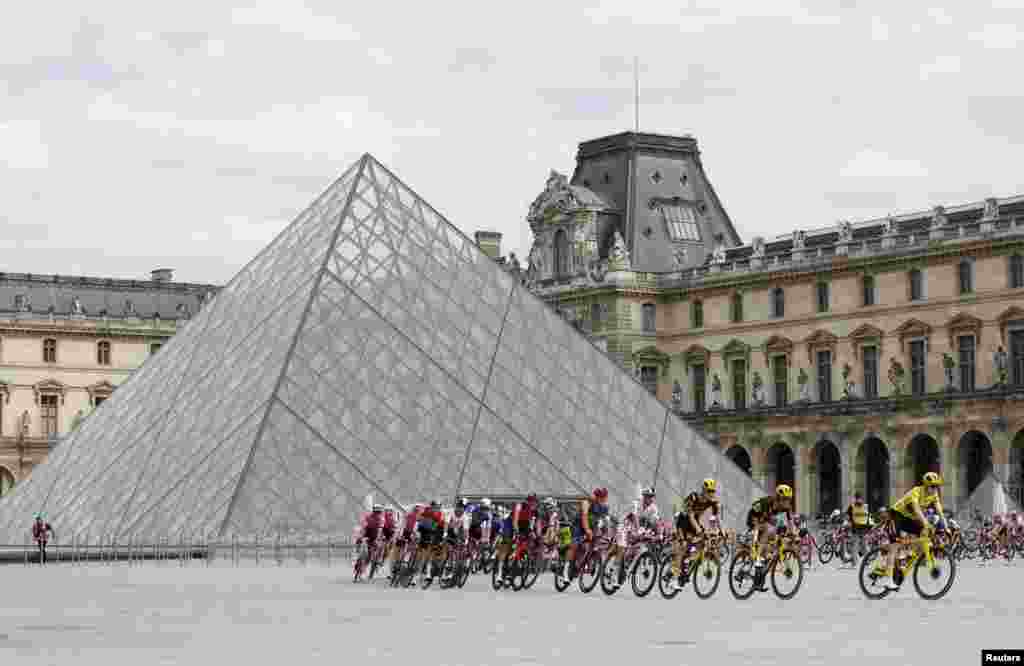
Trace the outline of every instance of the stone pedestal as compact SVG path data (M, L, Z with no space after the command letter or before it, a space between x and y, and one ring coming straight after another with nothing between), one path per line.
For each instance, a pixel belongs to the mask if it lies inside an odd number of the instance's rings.
M979 226L979 229L982 234L988 234L996 232L995 220L982 220Z
M930 229L929 234L929 240L943 240L945 237L945 227L939 227Z

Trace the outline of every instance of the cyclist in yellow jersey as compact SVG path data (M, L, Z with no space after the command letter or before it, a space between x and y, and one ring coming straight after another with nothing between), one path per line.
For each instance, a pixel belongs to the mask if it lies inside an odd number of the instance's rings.
M941 503L940 490L944 480L935 472L929 472L923 475L922 483L914 487L896 502L892 506L889 512L896 536L903 534L914 536L931 533L934 529L924 514L924 510L929 507L934 507L940 517L945 515ZM885 553L885 569L877 568L875 572L884 577L891 577L894 572L895 559L898 548L887 544L883 549ZM893 591L898 590L899 586L895 582L885 583L887 589ZM939 524L944 527L944 520Z
M851 535L856 542L858 554L862 556L864 553L863 538L871 529L869 512L868 507L864 501L863 494L859 491L855 493L853 503L847 507L847 519L850 525Z

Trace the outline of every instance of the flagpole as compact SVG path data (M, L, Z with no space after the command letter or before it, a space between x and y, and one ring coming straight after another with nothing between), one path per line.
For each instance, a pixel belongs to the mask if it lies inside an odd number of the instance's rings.
M634 82L635 100L634 98L635 106L635 132L639 133L639 80L638 57L634 55Z

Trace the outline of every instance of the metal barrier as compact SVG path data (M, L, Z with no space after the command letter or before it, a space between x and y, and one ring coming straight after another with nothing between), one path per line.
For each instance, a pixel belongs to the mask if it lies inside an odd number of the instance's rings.
M235 535L215 539L207 535L182 533L153 540L144 540L128 537L73 535L65 541L53 539L46 545L47 563L80 566L93 562L110 567L119 562L131 567L147 563L157 566L175 565L184 567L202 560L204 565L227 564L234 567L247 566L284 566L290 562L304 567L316 563L332 567L352 561L356 552L354 539L345 537L318 537L314 535L295 537L265 534L243 540ZM39 548L27 536L23 544L0 544L0 563L21 563L25 566L40 565Z

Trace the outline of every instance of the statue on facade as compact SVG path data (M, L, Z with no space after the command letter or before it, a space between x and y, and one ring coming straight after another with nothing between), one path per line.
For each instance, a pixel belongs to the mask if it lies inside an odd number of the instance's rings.
M72 310L73 314L79 315L84 314L84 308L79 298L77 296L73 298L72 305Z
M614 233L610 256L612 267L619 270L631 270L630 261L627 248L622 235L617 229Z
M600 258L591 262L587 272L592 280L599 283L604 281L609 269L609 263L607 259L600 259Z
M897 231L897 225L895 220L892 216L888 216L883 222L883 235L887 236L895 234Z
M936 206L933 210L933 215L931 221L931 228L934 230L940 229L946 225L948 220L943 206Z
M124 311L125 315L131 316L135 316L135 307L133 301L128 298L125 302Z
M943 365L945 377L945 389L947 392L951 392L955 391L954 380L954 372L957 364L951 353L943 353Z
M544 269L544 264L543 249L538 241L535 241L528 258L528 267L527 272L531 279L536 280L542 277Z
M903 391L903 385L905 374L905 370L900 362L893 357L891 357L890 364L890 368L888 372L888 378L892 386L893 395L901 395Z
M673 386L671 400L672 409L676 412L681 412L683 408L683 390L678 380L673 382Z
M844 220L839 223L839 243L849 243L853 241L853 229L852 224L848 221Z
M757 236L752 239L752 258L762 258L765 256L766 248L765 238Z
M760 407L764 405L766 401L764 385L762 378L759 372L755 371L752 378L752 402L756 407Z
M79 409L73 418L72 422L70 426L70 431L73 432L79 427L84 420L84 415L83 410Z
M31 419L29 412L26 410L24 410L20 420L20 430L23 437L28 437L30 433L30 429Z
M673 258L675 269L681 269L685 267L687 259L687 254L688 254L686 246L677 246L673 252Z
M851 378L852 370L851 366L847 363L844 363L841 374L843 379L843 399L850 400L854 398L854 393L855 384Z
M800 368L798 372L797 380L799 388L799 397L798 401L802 403L807 403L811 402L811 397L809 381L809 376L804 368Z
M802 250L805 246L806 236L806 232L802 230L798 230L793 232L793 250Z
M556 216L560 213L564 213L581 205L569 185L568 178L564 175L552 170L546 182L544 191L539 194L531 205L528 215L528 220L537 221Z
M711 402L710 409L722 409L722 388L721 381L717 373L714 373L712 379Z
M520 263L515 253L516 252L510 252L508 258L508 266L509 270L515 273L519 273L521 269Z
M985 201L983 217L984 220L996 220L999 216L999 204L997 198L987 198Z
M23 312L27 312L31 311L31 305L30 300L28 295L19 295L15 297L16 305L16 310Z
M1008 356L1002 346L999 346L997 351L993 356L993 365L996 371L996 386L1006 386L1008 378Z
M722 234L715 234L715 244L712 255L712 264L717 265L725 264L727 259L725 242Z

